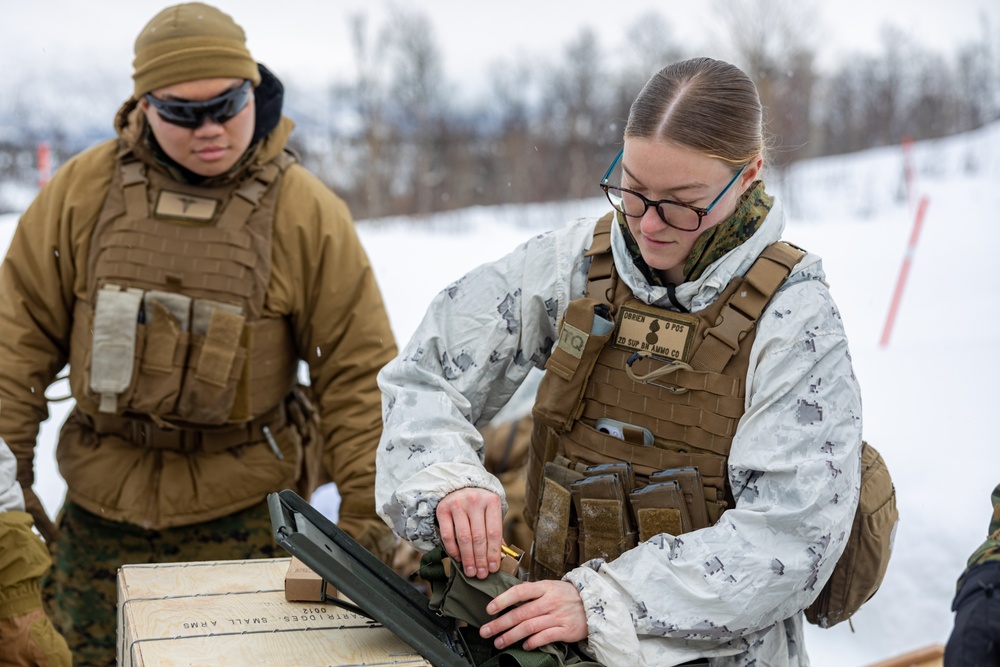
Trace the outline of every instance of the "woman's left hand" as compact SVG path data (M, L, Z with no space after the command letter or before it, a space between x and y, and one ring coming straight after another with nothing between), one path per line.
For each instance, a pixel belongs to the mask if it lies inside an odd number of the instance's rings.
M493 644L500 650L524 639L523 649L531 650L556 641L573 642L585 639L588 634L587 619L582 599L575 585L566 581L545 580L518 584L499 595L487 606L487 612L495 614L518 603L523 603L480 628L480 635L484 638L497 637Z

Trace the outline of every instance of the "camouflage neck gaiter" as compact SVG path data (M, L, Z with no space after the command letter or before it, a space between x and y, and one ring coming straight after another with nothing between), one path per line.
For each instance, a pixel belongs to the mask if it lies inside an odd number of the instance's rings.
M765 193L763 181L758 180L743 194L735 212L727 219L706 230L698 237L684 266L685 282L698 279L707 267L724 255L742 244L754 234L772 207L773 197ZM659 272L652 270L643 259L636 242L622 216L618 214L617 219L633 261L650 283L657 286L666 286Z
M741 245L755 233L772 207L774 198L765 192L763 181L758 180L744 193L734 213L727 219L708 229L698 237L685 264L684 271L686 282L698 279L707 267L727 253Z

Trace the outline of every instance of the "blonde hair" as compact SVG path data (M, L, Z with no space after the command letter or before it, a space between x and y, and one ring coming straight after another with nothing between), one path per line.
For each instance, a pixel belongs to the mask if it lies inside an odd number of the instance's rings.
M741 69L728 63L708 58L696 58L675 63L663 68L648 81L631 106L624 132L625 137L664 140L692 149L704 155L722 160L737 169L758 155L764 156L766 147L763 126L763 112L756 85Z

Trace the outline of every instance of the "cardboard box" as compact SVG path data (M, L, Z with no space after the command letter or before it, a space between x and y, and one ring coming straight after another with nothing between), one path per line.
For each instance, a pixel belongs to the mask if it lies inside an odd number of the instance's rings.
M292 556L285 575L284 583L285 599L289 601L324 601L330 597L337 597L337 589L297 558Z
M284 593L284 580L291 558L263 560L199 562L124 566L118 571L118 664L123 667L158 667L203 665L222 666L388 665L431 667L429 663L381 624L330 603L286 601Z

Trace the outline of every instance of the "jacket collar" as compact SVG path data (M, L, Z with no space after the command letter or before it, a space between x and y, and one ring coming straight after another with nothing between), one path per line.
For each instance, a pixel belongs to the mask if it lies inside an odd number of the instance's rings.
M696 312L715 301L733 277L743 275L767 246L779 240L784 230L784 216L780 201L776 197L772 208L756 232L742 244L711 264L698 279L676 286L674 298L690 312ZM667 288L651 285L639 269L632 262L619 226L612 223L612 249L616 268L622 280L629 286L635 297L644 303L667 308L671 307Z

